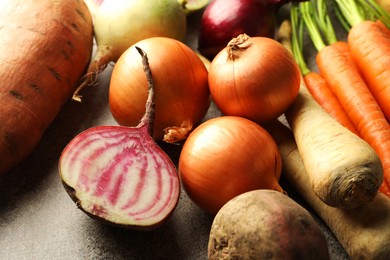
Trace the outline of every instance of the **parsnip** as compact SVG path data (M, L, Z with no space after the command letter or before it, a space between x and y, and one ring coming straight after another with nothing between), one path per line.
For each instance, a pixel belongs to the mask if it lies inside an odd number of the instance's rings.
M354 209L343 209L331 207L322 202L313 191L309 181L310 177L306 170L291 131L280 123L280 125L275 124L269 125L266 128L272 135L278 145L282 157L283 169L283 175L295 189L324 221L329 227L351 258L352 259L373 259L377 260L384 259L390 259L390 249L389 245L390 237L390 199L380 192L375 196L372 202ZM351 158L354 155L350 154Z
M320 199L330 206L342 208L354 208L372 201L378 191L383 179L383 170L381 162L378 156L369 144L340 124L332 117L314 100L302 81L299 95L291 107L286 111L285 115L294 135L298 148L308 175L308 180L314 191Z

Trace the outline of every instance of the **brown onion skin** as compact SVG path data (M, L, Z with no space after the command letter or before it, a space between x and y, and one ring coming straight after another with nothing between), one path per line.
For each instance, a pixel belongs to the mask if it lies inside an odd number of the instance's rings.
M232 116L223 116L207 120L196 128L189 136L184 144L179 160L179 175L184 188L190 199L203 210L215 215L221 207L232 198L244 192L256 189L272 189L283 192L278 182L281 175L281 157L276 145L269 133L256 123L245 118Z
M182 124L187 122L194 127L200 122L207 112L210 104L210 94L208 86L208 72L205 66L197 54L182 42L170 38L162 37L153 37L138 42L128 49L118 60L113 69L110 83L109 94L109 102L111 111L115 119L120 125L129 126L136 126L141 118L145 111L145 104L147 96L147 84L140 60L139 55L133 46L141 47L148 54L150 67L153 73L153 78L155 87L156 103L156 114L153 137L157 140L163 140L164 128L175 126L180 127Z
M290 52L277 41L266 37L251 37L249 46L237 52L234 59L228 58L228 54L227 47L218 54L212 62L209 73L209 85L212 97L214 101L223 114L245 117L258 123L265 123L277 118L290 106L297 96L299 89L301 77L299 68L294 58Z

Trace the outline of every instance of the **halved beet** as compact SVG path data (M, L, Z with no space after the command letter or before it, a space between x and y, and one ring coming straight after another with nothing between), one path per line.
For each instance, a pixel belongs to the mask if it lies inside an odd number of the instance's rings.
M170 158L156 143L151 136L154 117L154 95L152 78L146 54L139 49L143 58L144 68L149 82L149 94L146 112L138 127L110 126L99 126L88 129L76 136L64 149L59 161L59 172L65 189L80 209L92 217L119 226L138 229L154 229L163 223L173 212L178 202L180 193L180 183L177 170Z

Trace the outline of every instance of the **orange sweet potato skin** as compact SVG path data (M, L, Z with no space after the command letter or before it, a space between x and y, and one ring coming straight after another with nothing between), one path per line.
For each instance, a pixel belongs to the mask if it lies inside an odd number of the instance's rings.
M83 0L42 0L1 0L0 5L0 174L6 173L24 159L36 146L47 128L57 115L62 106L72 95L77 83L82 76L89 62L92 53L93 39L93 30L91 16Z

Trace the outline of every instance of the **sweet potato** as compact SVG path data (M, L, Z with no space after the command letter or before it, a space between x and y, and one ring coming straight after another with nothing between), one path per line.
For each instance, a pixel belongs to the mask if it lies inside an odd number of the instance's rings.
M93 32L91 16L83 0L49 0L45 1L35 0L26 1L22 0L1 0L0 5L0 157L0 174L6 173L24 159L36 146L47 128L57 115L62 106L72 95L76 85L86 68L92 54L93 38Z
M329 253L326 239L319 226L309 212L285 194L272 190L262 189L247 192L237 196L225 204L218 212L212 224L209 241L208 250L208 256L210 260L217 259L307 259L329 259Z

